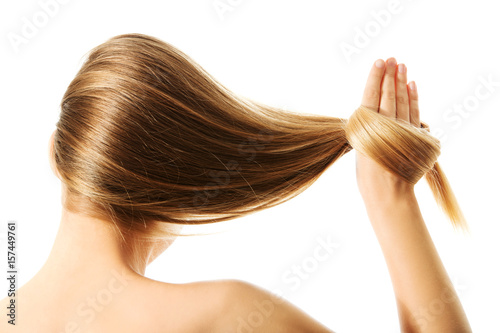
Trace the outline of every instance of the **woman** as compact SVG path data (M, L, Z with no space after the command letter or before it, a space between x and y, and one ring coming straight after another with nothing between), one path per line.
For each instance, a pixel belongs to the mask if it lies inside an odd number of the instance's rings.
M161 283L144 277L145 268L172 243L183 224L209 223L231 219L276 205L298 194L314 182L329 165L354 147L357 151L357 182L371 222L387 262L397 300L402 330L406 332L471 332L468 321L425 226L412 186L425 173L447 188L434 163L437 155L432 139L420 127L417 90L414 81L407 85L406 67L393 59L377 60L371 70L359 111L346 123L343 119L285 112L237 96L218 83L189 57L173 47L152 37L135 34L114 37L93 50L63 97L60 119L49 143L52 169L62 183L62 218L54 246L44 266L18 293L21 314L14 327L2 319L0 332L332 332L292 305L266 291L245 282L231 280L182 284ZM385 131L409 140L385 143L394 147L392 154L377 154L385 147L369 129L378 120ZM417 318L412 314L438 300L444 308L439 318ZM452 221L460 221L459 210L449 193L443 197ZM247 320L257 308L264 311L267 318L257 324L249 324ZM399 147L421 148L415 153L398 154ZM1 307L5 309L10 300L4 299ZM365 125L369 117L376 117L375 121Z

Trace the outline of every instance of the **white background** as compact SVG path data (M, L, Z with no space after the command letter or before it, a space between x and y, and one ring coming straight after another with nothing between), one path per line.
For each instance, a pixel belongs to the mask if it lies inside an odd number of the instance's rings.
M47 156L47 143L59 116L59 103L67 86L76 73L86 52L114 35L135 32L149 34L171 43L191 56L225 85L236 92L262 102L294 110L347 118L359 104L367 74L374 60L392 56L407 65L409 80L416 80L420 96L421 117L442 140L441 164L450 181L471 228L471 235L456 233L435 204L424 180L417 185L417 194L426 222L475 332L499 332L500 324L496 318L500 310L500 242L499 185L498 168L500 72L498 38L500 23L494 1L473 1L293 1L277 0L118 1L74 0L43 10L48 1L2 1L0 8L0 74L1 108L0 218L3 237L0 258L5 261L5 225L10 219L18 222L19 285L26 283L42 266L51 248L57 229L61 211L59 182L50 171ZM216 279L242 279L273 291L280 291L292 302L337 332L398 332L398 321L394 297L388 272L356 187L354 153L350 153L335 164L307 191L283 205L230 222L195 231L224 231L214 235L180 239L148 268L147 277L174 283ZM328 258L314 266L313 252L319 244L318 238L339 244ZM310 272L307 277L294 277L290 268L305 265ZM37 31L30 31L24 26L38 23ZM215 9L216 4L230 6L224 11ZM355 53L346 54L341 47L355 49ZM22 44L13 43L12 38L25 38ZM363 39L360 31L367 31L369 36ZM8 289L2 277L2 290ZM431 307L428 319L433 319Z

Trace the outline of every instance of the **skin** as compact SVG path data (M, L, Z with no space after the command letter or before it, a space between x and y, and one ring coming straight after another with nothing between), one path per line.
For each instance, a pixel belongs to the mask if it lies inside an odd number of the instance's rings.
M18 302L23 304L16 326L7 325L5 319L0 322L0 332L228 332L333 332L296 307L264 290L245 282L229 280L179 284L164 283L143 277L146 267L174 241L141 243L140 250L131 254L121 246L121 241L108 222L75 214L63 209L58 233L52 250L42 269L25 285L18 290ZM398 306L402 332L471 332L467 319L426 228L414 194L413 187L387 171L366 156L356 152L356 170L358 186L373 228L384 254L391 277ZM417 91L407 84L406 67L391 58L386 61L378 60L371 69L361 104L386 116L405 120L416 126L420 124ZM422 308L428 308L434 302L441 302L442 310L439 315L425 320L412 316ZM256 310L264 315L265 319L245 330ZM66 199L66 190L62 184L63 206ZM0 301L0 307L5 309L8 299ZM58 176L54 161L50 161L54 172ZM52 136L48 148L54 146Z

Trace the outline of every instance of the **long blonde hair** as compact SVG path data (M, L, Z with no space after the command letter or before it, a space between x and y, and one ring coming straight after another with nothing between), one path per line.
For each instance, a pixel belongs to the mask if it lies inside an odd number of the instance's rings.
M466 224L447 181L436 162L440 143L426 131L406 125L360 107L349 120L325 116L289 112L240 97L223 86L188 56L171 45L152 37L139 34L118 35L91 50L80 70L69 86L61 102L61 112L54 138L54 154L57 170L68 190L67 209L112 221L120 233L139 235L150 238L163 237L168 224L200 224L228 220L277 205L296 196L309 186L338 158L355 148L380 161L387 168L412 184L425 174L438 202L456 226Z

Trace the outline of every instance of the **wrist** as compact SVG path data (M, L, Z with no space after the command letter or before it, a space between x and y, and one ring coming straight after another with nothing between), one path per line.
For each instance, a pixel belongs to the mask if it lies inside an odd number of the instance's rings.
M367 210L375 208L378 209L382 208L393 209L395 205L399 205L407 203L416 203L416 198L414 190L414 186L405 182L402 182L398 184L391 184L391 186L387 186L387 184L381 184L377 186L370 187L362 191L362 197Z
M364 182L360 187L360 192L365 203L369 203L373 201L378 201L382 200L390 202L394 200L398 200L402 198L410 198L414 197L414 185L410 184L403 180L394 176L393 178L389 178L379 179L378 180L369 182L370 183Z
M425 226L416 197L413 192L410 192L405 195L399 196L395 196L391 198L385 198L381 197L377 199L374 198L365 202L366 211L369 221L378 237L387 237L391 238L391 234L396 230L400 230L408 228L408 223L415 224L410 228L413 230L418 229ZM421 227L416 225L422 223ZM388 233L388 230L394 231Z

